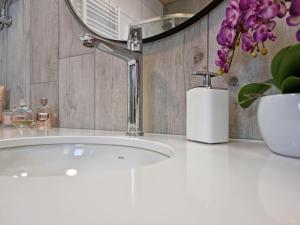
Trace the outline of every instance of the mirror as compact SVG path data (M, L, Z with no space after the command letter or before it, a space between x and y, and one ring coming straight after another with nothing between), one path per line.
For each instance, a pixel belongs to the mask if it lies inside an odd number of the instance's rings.
M128 38L128 33L130 26L141 26L143 35L144 43L162 38L183 29L196 21L208 13L223 1L221 0L65 0L71 11L83 27L89 31L102 37L117 41L126 41Z

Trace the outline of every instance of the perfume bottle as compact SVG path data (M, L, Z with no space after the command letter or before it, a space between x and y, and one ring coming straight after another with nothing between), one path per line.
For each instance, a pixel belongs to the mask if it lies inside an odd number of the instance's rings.
M12 120L11 122L12 112L8 110L4 110L2 113L2 126L4 127L8 127L12 126Z
M2 113L4 106L5 94L5 90L4 86L0 86L0 122L2 122Z
M44 98L40 99L41 106L37 107L36 114L36 128L40 130L46 130L51 129L51 117L52 117L51 113L51 109L48 104L48 100L47 98Z
M21 99L19 102L19 106L14 107L11 118L12 118L12 124L16 127L22 128L31 127L34 123L34 114L30 107L27 104L25 99Z

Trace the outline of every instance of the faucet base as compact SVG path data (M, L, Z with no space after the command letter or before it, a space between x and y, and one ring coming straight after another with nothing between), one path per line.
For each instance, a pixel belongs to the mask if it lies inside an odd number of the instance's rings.
M127 133L126 131L126 136L133 137L137 137L144 136L144 133L141 131L134 132L132 131L128 131Z

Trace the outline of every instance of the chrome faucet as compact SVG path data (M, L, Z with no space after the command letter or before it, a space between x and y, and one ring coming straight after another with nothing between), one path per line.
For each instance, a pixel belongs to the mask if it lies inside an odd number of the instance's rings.
M85 34L81 36L81 40L84 46L89 47L95 47L105 52L118 57L128 62L128 109L127 126L128 126L126 135L131 136L143 136L143 70L143 53L142 33L142 29L139 27L131 27L129 33L127 44L127 48L121 44L113 42L104 38L100 38L90 34Z

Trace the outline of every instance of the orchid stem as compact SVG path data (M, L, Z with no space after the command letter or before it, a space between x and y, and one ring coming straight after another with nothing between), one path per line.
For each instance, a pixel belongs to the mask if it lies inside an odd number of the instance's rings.
M233 59L236 49L236 44L238 41L238 39L239 41L241 37L241 33L239 30L238 35L236 35L234 43L233 47L234 46L232 50L232 54L230 58L229 64L229 68L231 68L231 66Z

